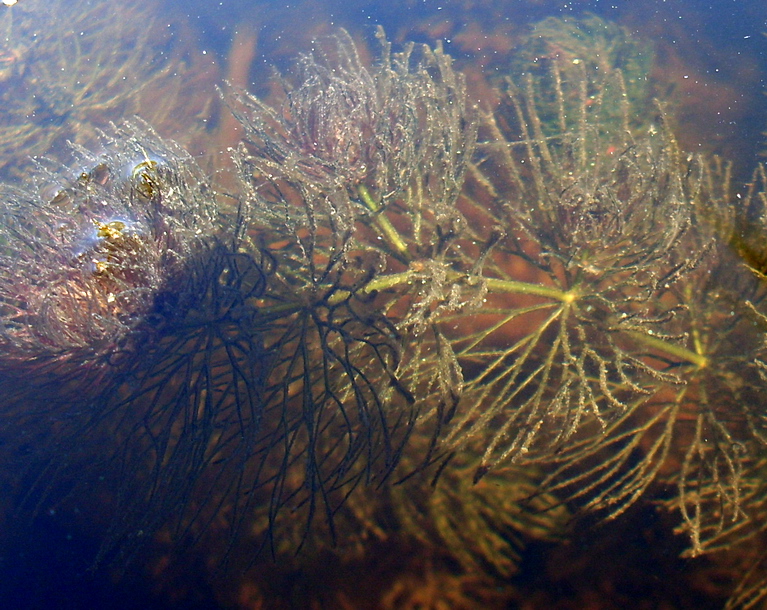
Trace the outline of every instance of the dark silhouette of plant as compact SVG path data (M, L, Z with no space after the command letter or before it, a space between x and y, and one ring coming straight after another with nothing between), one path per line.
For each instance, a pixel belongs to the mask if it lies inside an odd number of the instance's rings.
M549 472L540 485L614 519L655 486L673 485L678 492L670 505L679 510L693 556L709 550L734 531L744 532L759 509L752 472L751 459L763 453L760 409L764 384L757 374L762 335L747 332L760 320L761 282L733 256L733 245L746 260L763 258L740 242L761 188L755 186L745 205L732 195L727 164L681 153L662 103L643 121L637 119L644 100L629 96L621 70L604 67L595 73L552 59L549 69L507 84L500 108L480 118L480 142L462 193L422 189L444 164L425 163L394 185L386 172L355 173L353 162L364 158L363 168L376 167L375 150L389 151L394 142L379 136L370 113L363 113L369 140L384 142L376 149L339 156L332 145L350 140L335 125L350 125L357 108L377 107L376 83L389 77L385 64L359 81L345 74L359 61L354 58L334 71L311 56L303 60L302 83L319 83L347 102L345 118L313 123L286 109L315 88L301 83L286 96L289 102L280 113L255 100L239 98L252 112L243 121L246 145L239 151L242 174L264 193L289 188L298 202L333 199L353 238L354 252L374 253L379 267L356 291L373 296L404 337L416 337L416 345L405 344L397 375L423 407L423 422L436 422L441 436L426 457L445 466L456 454L473 456L475 482L502 463L541 464ZM445 150L463 150L470 143L460 121L442 121ZM357 58L347 38L335 39L335 56ZM297 131L329 144L313 148L305 141L280 137ZM323 97L314 97L311 116L322 116ZM463 175L462 164L451 164L450 183ZM287 204L279 209L285 218L300 217ZM302 165L315 180L301 181Z
M106 559L117 551L125 562L158 528L169 527L180 542L193 542L208 531L225 529L230 543L274 544L281 528L303 523L305 536L319 519L332 529L334 513L357 485L385 482L398 463L424 407L400 379L402 336L370 286L391 246L373 248L373 227L389 238L398 232L377 214L379 182L340 192L303 181L304 168L263 185L252 181L253 157L247 152L235 159L243 182L230 197L217 192L186 152L154 135L148 126L137 124L103 137L103 156L77 149L76 165L87 169L74 181L43 164L25 189L6 189L2 243L3 384L26 378L27 385L5 397L2 408L9 427L25 422L47 443L18 437L6 445L10 460L31 463L20 508L62 504L88 485L111 497L115 514L100 555ZM463 157L432 133L445 115L437 104L461 83L443 54L424 49L423 72L386 73L396 86L410 88L420 120L403 125L407 137L429 148L419 155L429 167ZM419 174L400 188L442 192L456 187ZM419 425L419 438L436 442L438 421ZM74 468L78 472L76 489L59 489ZM438 68L439 89L425 68ZM20 276L15 264L18 258L26 260ZM217 522L227 506L226 526ZM464 123L469 149L472 131ZM463 103L463 88L454 95ZM358 236L358 220L366 237Z
M244 127L244 142L235 157L243 182L252 186L254 226L281 246L274 254L279 268L290 269L291 296L309 294L333 303L349 297L369 299L381 313L404 308L401 318L386 315L395 334L427 334L439 361L436 370L417 353L423 345L404 344L395 379L407 379L410 395L421 397L415 405L419 413L429 405L428 396L437 391L441 408L452 408L461 393L461 374L450 347L433 323L432 305L442 310L457 310L480 298L473 288L461 294L449 268L448 254L463 220L455 205L476 137L462 77L451 69L451 60L440 49L407 47L401 54L393 54L379 30L382 53L378 64L370 71L360 66L356 49L345 31L326 42L321 55L301 58L300 82L294 86L281 79L287 97L279 111L246 94L232 93L226 97ZM477 262L462 254L459 262L472 275ZM335 277L346 277L344 286L333 285ZM424 424L439 429L443 418ZM287 138L292 133L304 133L304 138ZM449 303L436 304L446 293ZM328 95L316 95L318 86Z

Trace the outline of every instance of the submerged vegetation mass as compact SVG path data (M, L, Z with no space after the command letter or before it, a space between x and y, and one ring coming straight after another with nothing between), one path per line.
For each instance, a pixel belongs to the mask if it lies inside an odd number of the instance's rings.
M464 571L508 579L528 538L561 538L574 512L614 519L646 497L673 511L695 557L762 537L767 500L764 478L767 398L766 287L767 175L759 165L746 192L736 193L726 161L680 150L668 106L648 91L648 47L629 41L619 28L592 17L576 23L543 22L497 89L498 105L471 105L465 80L442 47L410 44L396 53L379 29L377 60L368 66L345 30L318 42L289 75L276 77L278 91L270 102L225 83L220 96L241 127L241 141L217 174L203 171L192 156L137 117L99 132L97 145L71 144L72 162L37 155L23 182L0 186L0 462L14 516L81 507L83 497L98 498L104 534L94 563L125 566L148 547L165 544L176 562L190 549L207 544L213 565L247 568L262 554L297 562L296 553L334 547L356 556L397 530L423 545L443 548ZM10 112L0 130L3 165L11 147L63 138L46 126L24 125ZM730 603L754 605L766 590L757 561ZM44 67L41 60L22 69L19 42L0 74L2 84ZM2 16L11 42L24 22L9 9Z

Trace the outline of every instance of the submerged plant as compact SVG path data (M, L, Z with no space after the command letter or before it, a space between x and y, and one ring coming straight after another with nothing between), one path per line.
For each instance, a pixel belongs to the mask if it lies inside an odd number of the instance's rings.
M230 88L223 95L244 129L226 189L207 178L188 155L138 122L102 137L103 155L75 147L79 177L41 161L26 188L4 187L0 229L0 382L13 389L0 399L4 462L26 465L20 508L65 504L87 487L109 498L114 512L99 558L130 557L158 530L171 533L177 555L201 538L225 533L217 558L227 561L245 546L249 558L267 544L276 555L344 537L335 524L348 524L354 541L389 534L382 512L423 545L442 545L467 572L479 566L505 578L512 572L521 529L554 536L568 516L557 499L615 518L653 489L675 490L665 502L679 512L694 555L758 534L764 507L764 304L764 170L743 199L732 196L728 164L680 152L662 102L643 120L631 121L635 101L618 66L600 64L599 76L559 65L505 82L498 109L481 113L467 102L465 82L441 48L409 46L395 54L379 30L381 53L373 67L365 67L351 38L342 31L300 59L295 77L277 77L283 93L275 105ZM546 516L513 511L525 502Z
M590 96L582 83L562 80L555 64L546 85L529 76L521 86L508 83L506 103L483 123L471 191L475 201L486 201L485 222L503 226L509 236L497 243L485 263L489 299L505 291L509 294L479 328L453 341L456 354L465 371L475 366L476 377L466 379L465 394L469 404L447 434L447 444L485 436L483 460L487 467L507 460L550 464L549 475L542 486L614 518L654 487L672 483L692 555L700 554L724 531L742 528L759 509L751 494L742 495L751 461L764 453L763 415L765 384L757 375L762 340L760 314L764 286L733 254L732 247L758 232L752 219L762 217L763 187L756 183L744 199L733 195L726 163L680 152L661 103L650 123L638 128L630 122L631 102L619 70L600 75L600 95ZM538 87L556 91L558 113L545 127L539 110ZM611 98L623 99L621 115L607 103ZM601 95L606 90L624 91L623 95Z
M27 188L6 188L2 239L2 381L9 385L24 377L29 383L3 398L5 458L28 466L20 509L64 505L89 486L110 498L115 514L99 556L104 560L117 553L126 560L161 528L169 529L180 543L191 543L208 532L225 530L232 546L279 547L279 531L302 525L305 537L318 520L333 528L335 513L355 488L388 480L417 429L420 446L433 447L440 429L437 421L418 422L424 406L401 379L403 337L370 287L388 252L366 245L377 242L369 225L391 236L396 229L375 220L370 186L350 193L318 188L289 176L262 186L252 182L252 159L244 154L236 160L243 181L232 196L218 192L188 155L139 124L102 137L103 155L76 148L76 166L87 168L76 178L42 163ZM420 108L438 109L433 77L404 69L391 80L419 95ZM460 82L443 54L424 49L425 62L441 68L439 96ZM435 165L450 155L435 136L422 156ZM423 174L401 188L444 189L446 183L423 184ZM418 139L439 127L428 114ZM15 437L13 429L25 425L29 436ZM74 470L78 473L73 489L65 488ZM356 224L360 218L365 239L359 237ZM15 260L25 260L18 276Z
M239 115L245 127L245 146L239 151L244 177L264 193L292 187L310 218L319 218L309 193L333 198L335 209L345 209L354 252L373 253L380 263L357 294L371 294L403 335L418 338L399 364L398 378L409 385L428 422L435 422L441 434L426 460L446 464L457 451L479 456L475 480L507 461L548 465L543 486L615 518L654 487L676 485L678 507L694 554L705 552L707 541L749 520L749 503L739 493L751 459L764 451L760 410L765 386L757 376L760 333L745 343L749 328L757 328L762 286L732 255L733 235L751 213L731 192L727 165L680 152L662 103L643 122L635 122L638 101L628 93L622 71L606 64L595 77L574 68L563 77L560 63L508 85L500 108L480 120L480 140L465 184L462 164L448 164L448 184L461 184L463 189L428 190L445 166L414 156L410 165L421 168L392 186L389 174L359 170L376 166L367 152L330 156L333 146L312 147L281 135L309 129L312 142L347 142L335 124L357 125L359 100L376 100L376 83L387 81L387 64L358 80L348 75L358 61L344 59L335 72L311 57L303 62L304 82L286 96L293 103L330 73L336 81L325 86L345 101L345 121L307 122L304 116L335 116L315 96L308 115L284 109L280 113L250 98L250 116ZM460 119L438 122L439 159L473 144ZM348 40L339 39L336 52L341 58L356 58ZM354 128L376 141L375 126ZM310 165L312 178L301 187L302 168ZM300 217L288 204L282 208L285 218ZM383 154L394 145L384 139ZM335 168L323 155L342 164Z
M627 102L632 110L628 118L633 128L639 127L652 117L653 105L650 75L654 55L652 45L632 34L625 28L591 13L579 18L563 18L549 17L535 24L512 59L511 76L517 82L529 77L535 82L538 112L545 135L561 133L562 125L559 119L563 114L572 116L580 112L582 96L600 104L602 112L599 129L620 129L624 118L623 107ZM612 86L616 70L622 75L623 87L617 88Z
M159 24L155 12L140 3L74 2L27 0L16 5L0 7L0 101L3 111L0 121L0 168L5 179L13 175L23 175L29 168L28 157L66 153L68 140L91 147L97 144L97 128L107 128L110 122L138 114L158 129L177 125L173 112L183 114L186 140L193 136L194 112L203 112L202 104L183 88L200 74L200 66L181 56L179 42L173 40L170 29Z

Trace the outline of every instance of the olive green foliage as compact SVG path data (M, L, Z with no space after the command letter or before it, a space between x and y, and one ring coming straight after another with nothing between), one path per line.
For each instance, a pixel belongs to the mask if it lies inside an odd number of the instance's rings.
M563 114L572 116L581 110L581 97L601 104L603 114L599 129L620 129L623 116L622 107L628 103L631 107L629 118L633 127L640 127L651 118L653 111L652 90L649 75L654 55L652 45L630 33L627 29L594 15L578 18L547 18L535 24L512 59L511 76L516 82L532 76L535 83L538 111L546 135L561 133L563 127L557 118ZM615 88L610 85L616 70L620 71L625 88Z
M112 521L100 558L109 559L115 551L126 561L159 527L170 527L179 541L193 543L199 535L224 530L230 543L280 549L279 531L299 532L298 547L318 521L332 531L335 513L356 486L387 481L400 460L424 406L399 379L404 339L369 287L389 252L360 248L356 222L364 222L393 237L397 231L373 207L384 182L369 183L351 191L284 177L262 185L251 179L253 160L245 151L235 158L242 180L233 196L219 194L188 155L136 122L102 137L102 156L76 147L73 165L87 169L70 179L51 161L41 162L26 188L6 188L3 242L3 381L9 385L24 377L33 381L4 398L4 437L23 421L44 438L46 421L57 441L39 444L26 461L31 478L19 507L63 504L90 485L111 496L118 519ZM424 149L401 151L429 167L449 165L457 175L471 150L472 130L468 120L450 133L463 111L444 109L435 102L451 96L464 105L463 82L442 53L425 48L418 63L409 64L409 51L385 68L392 87L409 87L415 96L410 105L390 110L410 117L405 140L420 142ZM402 179L401 188L458 195L448 181L427 183L416 173L390 177L388 189ZM440 426L435 420L419 426L419 444L433 448ZM6 446L11 461L22 461L27 439L16 438ZM65 493L56 485L78 468L77 485ZM347 38L337 44L340 52L357 53ZM395 154L395 144L381 145L387 155ZM25 260L19 276L15 260ZM88 457L99 446L98 459Z
M765 388L765 171L760 166L747 193L735 197L727 163L681 152L662 102L645 107L644 48L611 25L589 17L578 23L543 22L534 37L555 60L512 75L501 87L499 107L481 112L468 103L465 82L441 47L409 45L395 54L380 30L377 60L367 67L346 31L319 42L292 75L276 77L281 93L273 104L228 86L222 95L244 130L225 195L182 150L136 121L102 137L102 156L75 147L79 177L41 162L25 188L4 187L0 238L0 374L5 385L19 386L0 401L4 439L21 426L29 436L5 443L3 459L44 472L28 479L20 507L62 503L89 486L112 498L115 512L100 558L131 557L149 536L165 527L179 543L176 553L209 534L224 540L218 559L227 560L244 545L251 557L266 544L276 554L348 538L354 548L398 530L425 545L446 549L462 567L508 578L527 537L558 537L572 507L614 518L640 499L665 489L664 504L677 511L693 556L761 536L764 509ZM750 573L740 598L757 599L764 589ZM543 56L533 42L522 58Z
M192 71L175 54L170 29L157 23L157 17L150 7L141 3L125 3L48 0L27 0L11 7L0 7L0 166L4 178L28 171L28 157L65 152L67 140L90 146L97 144L96 127L106 128L109 123L138 113L159 128L173 110L179 111L178 93ZM152 103L149 96L162 90L163 104Z
M423 480L419 486L409 485L392 486L388 500L397 519L396 524L401 530L425 544L449 553L466 573L485 574L495 578L507 579L516 572L525 545L531 540L561 540L572 515L553 495L538 493L542 474L536 470L512 466L491 471L479 483L474 483L473 474L476 469L476 458L467 450L446 468L433 489Z
M482 124L474 196L482 192L502 205L489 208L488 216L508 228L512 237L493 248L518 259L518 265L506 258L497 278L513 280L506 270L537 279L538 288L521 287L511 290L541 298L500 311L493 328L516 319L522 328L505 349L481 349L493 335L484 330L458 358L483 358L476 384L479 397L447 437L458 441L478 425L492 431L483 458L491 464L506 460L547 462L554 466L543 485L614 518L658 483L673 485L677 492L670 504L679 510L693 556L736 536L752 536L763 493L753 477L750 463L764 454L764 381L759 374L762 348L764 282L758 277L763 248L755 245L763 233L764 195L763 169L758 169L748 192L740 199L732 191L727 163L680 152L662 103L642 126L631 121L637 103L627 92L622 70L601 67L597 95L589 94L591 79L573 83L562 76L560 63L553 62L548 75L527 75L507 85L507 102ZM555 92L553 105L539 95L539 90ZM473 396L473 379L465 394Z
M630 94L621 66L632 69L631 93L640 83L643 46L625 41L625 33L595 19L577 24L577 62L550 61L545 69L507 82L498 110L479 116L479 141L458 199L453 188L429 191L435 175L446 175L450 185L462 183L465 163L448 151L463 151L474 143L464 126L472 112L464 111L464 119L429 123L430 111L418 113L443 144L438 157L455 161L425 164L414 152L412 173L395 172L403 181L391 184L391 174L377 170L380 152L395 168L399 162L391 154L396 129L383 130L370 117L388 116L408 126L408 114L393 100L383 113L378 91L390 91L388 49L374 74L353 68L359 78L345 74L358 64L350 42L338 39L342 70L327 71L328 54L304 59L296 86L285 84L285 104L276 110L249 96L235 95L234 110L247 130L239 155L244 176L264 192L302 192L278 209L286 218L316 218L321 207L307 193L320 192L351 207L349 247L363 261L366 256L379 262L366 284L359 285L355 292L374 296L378 305L406 336L417 337L416 346L404 344L396 379L423 405L422 423L436 422L441 434L427 458L445 465L455 453L469 452L480 459L475 468L475 482L501 464L547 464L543 487L615 518L656 484L671 483L693 555L704 552L709 542L748 522L750 500L741 495L750 459L764 451L760 411L764 384L758 376L763 339L749 330L759 325L763 285L731 250L737 228L760 216L756 185L745 201L732 195L727 164L680 152L662 103L639 117L636 109L645 103ZM303 96L325 77L323 89L338 93L345 120L324 109L325 98ZM348 146L350 129L381 143L367 152ZM312 133L311 141L287 138L283 134ZM309 115L294 110L301 99ZM426 59L440 63L439 49ZM341 146L348 155L327 154ZM598 68L588 58L601 57Z

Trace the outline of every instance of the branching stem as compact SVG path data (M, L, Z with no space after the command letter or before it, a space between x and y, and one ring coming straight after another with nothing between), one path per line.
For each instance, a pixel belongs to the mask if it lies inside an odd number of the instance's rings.
M488 278L484 280L490 292L513 294L536 295L559 301L566 304L575 303L581 296L575 287L565 292L554 287L512 280L506 280L494 278ZM644 345L660 351L670 356L692 364L699 368L704 368L709 365L707 357L701 353L696 352L658 337L635 331L624 331L630 336ZM388 289L412 281L415 272L407 271L376 278L364 287L364 291L369 293ZM454 281L460 278L462 274L456 273L448 278Z

